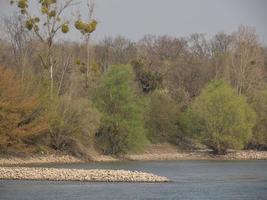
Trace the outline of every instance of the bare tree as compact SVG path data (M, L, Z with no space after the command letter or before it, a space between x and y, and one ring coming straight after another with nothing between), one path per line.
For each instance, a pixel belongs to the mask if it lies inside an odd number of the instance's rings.
M26 28L25 29L24 20L25 20L23 15L14 15L11 17L7 17L3 19L5 32L9 41L11 45L14 58L16 65L17 68L20 69L21 73L22 81L24 78L25 72L25 68L27 64L27 60L29 56L33 51L34 48L31 44L32 40L32 36Z
M75 23L75 25L76 29L80 31L86 44L86 53L87 51L85 66L86 64L86 87L88 87L89 81L89 75L91 64L90 60L91 54L90 48L91 48L90 42L91 34L96 30L97 22L94 18L95 1L93 0L87 0L86 6L87 4L88 19L85 21L82 20L80 15L79 18Z
M40 59L45 69L49 69L50 83L50 93L51 97L53 96L54 84L54 68L56 64L56 60L53 54L54 40L56 36L59 32L65 33L69 32L69 21L61 19L65 10L71 6L75 5L73 2L76 0L67 0L61 1L51 0L41 0L37 3L40 9L37 17L29 7L28 3L29 4L28 0L14 0L10 3L15 3L20 10L23 15L24 15L26 28L34 33L39 40L45 47L46 51L46 55L40 55Z
M214 70L215 78L223 78L230 83L230 66L229 64L230 52L232 45L232 36L230 35L228 35L222 32L216 34L211 41L211 45L212 61L214 66Z
M231 69L232 83L240 95L241 94L247 94L247 95L255 89L259 88L263 82L265 77L264 76L264 59L263 50L258 40L255 30L251 28L243 26L240 26L237 32L233 33L233 46L230 59Z

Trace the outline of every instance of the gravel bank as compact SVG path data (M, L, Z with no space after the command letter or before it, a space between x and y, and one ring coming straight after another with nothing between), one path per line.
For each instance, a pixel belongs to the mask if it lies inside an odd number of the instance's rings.
M149 182L153 183L164 182L169 182L169 178L159 176L149 173L141 172L137 171L115 170L95 170L73 169L67 169L45 168L38 168L16 167L0 167L0 179L11 180L38 180L61 181L77 181L100 182Z
M235 151L231 152L226 155L214 155L208 152L192 152L176 153L178 152L172 153L158 153L134 154L126 155L125 158L130 160L137 161L166 160L267 160L267 151L241 150L243 151Z
M267 160L267 151L257 151L251 150L235 151L231 152L226 155L214 155L207 152L179 152L172 150L173 151L151 152L146 152L142 154L128 154L120 158L115 158L110 156L102 155L97 155L91 158L91 160L84 160L67 155L45 155L31 156L23 158L19 157L0 157L0 166L8 166L19 165L17 166L24 165L50 163L77 163L100 162L113 162L125 160L141 161L174 160Z
M49 163L84 163L85 161L81 159L68 155L57 155L51 154L53 155L43 155L24 157L26 158L18 157L0 157L0 166L15 165L36 164L37 162L38 164Z

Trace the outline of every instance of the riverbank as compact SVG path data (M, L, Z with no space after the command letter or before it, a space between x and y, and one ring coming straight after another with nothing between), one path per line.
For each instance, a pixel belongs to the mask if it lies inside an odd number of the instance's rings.
M149 173L136 171L118 170L99 170L71 169L67 169L45 168L37 168L29 167L31 168L23 167L0 167L0 179L7 180L37 180L60 181L77 181L100 182L145 182L150 183L169 182L170 180L165 177L159 176Z
M201 151L187 152L178 152L173 150L164 151L160 152L156 151L150 151L140 154L128 154L118 158L110 156L102 155L92 157L89 159L82 159L78 158L68 155L58 155L54 154L50 155L33 155L25 157L0 157L0 166L15 166L36 164L55 163L77 163L100 162L114 162L126 160L139 161L153 161L176 160L267 160L267 151L259 151L249 150L235 151L231 152L226 155L215 155L210 153L206 151L202 152Z
M215 155L209 152L191 152L171 153L167 153L157 154L153 153L139 154L134 154L126 155L127 160L138 161L149 161L170 160L267 160L267 151L241 150L243 151L237 151L231 152L225 155Z

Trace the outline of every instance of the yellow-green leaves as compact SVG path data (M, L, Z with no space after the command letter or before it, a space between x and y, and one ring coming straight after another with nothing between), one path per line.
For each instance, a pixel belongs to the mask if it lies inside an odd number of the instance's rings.
M198 136L200 140L214 151L214 153L223 154L227 152L227 149L242 149L247 143L251 137L252 128L254 127L256 118L255 113L249 106L244 97L237 94L233 88L227 83L222 80L213 80L202 90L200 96L197 97L191 105L188 111L188 124L187 126L190 131Z
M25 25L28 30L32 30L34 28L35 31L39 31L38 23L40 22L40 18L36 17L35 17L28 19L25 23Z
M41 6L50 6L51 4L55 4L56 2L56 0L42 0L38 1L43 5Z
M94 18L91 22L88 23L84 22L83 21L79 19L79 21L78 19L75 23L75 28L80 31L83 35L88 34L89 34L95 31L97 26L97 22Z
M11 0L10 3L11 5L15 3L16 2L17 3L17 7L20 9L21 13L21 14L25 14L27 11L26 10L28 7L28 0L20 0L14 1L16 0Z
M26 0L19 0L17 6L22 9L24 9L28 8L28 1Z
M56 11L54 10L50 10L52 9L51 5L52 7L52 4L56 4L56 0L40 0L41 8L41 13L44 14L48 15L51 18L56 16Z
M56 16L56 12L57 11L53 10L49 12L49 17L51 18Z
M27 20L25 26L26 24L26 28L29 30L32 30L34 24L32 20Z
M64 33L68 33L69 31L69 27L67 23L64 23L61 28L61 31Z
M85 25L83 21L79 20L78 19L75 23L75 28L79 30L85 29L84 28Z
M44 14L48 14L49 11L47 7L45 6L41 6L41 13Z

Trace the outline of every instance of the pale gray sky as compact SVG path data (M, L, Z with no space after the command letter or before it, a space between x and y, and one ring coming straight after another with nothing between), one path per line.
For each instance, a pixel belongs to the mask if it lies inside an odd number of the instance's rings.
M184 36L188 36L193 33L206 33L209 37L220 31L230 33L236 30L240 24L255 27L259 36L261 41L267 43L267 0L96 0L96 16L99 22L99 27L95 34L95 39L101 39L105 36L114 36L121 35L134 40L138 40L147 34L151 34L160 35L165 34L179 37ZM0 0L0 16L7 15L12 13L9 3L8 5L9 0ZM81 38L77 32L73 32L68 37L75 40ZM84 4L80 5L82 14L85 14ZM87 0L76 0L83 3ZM37 0L28 0L32 2Z

